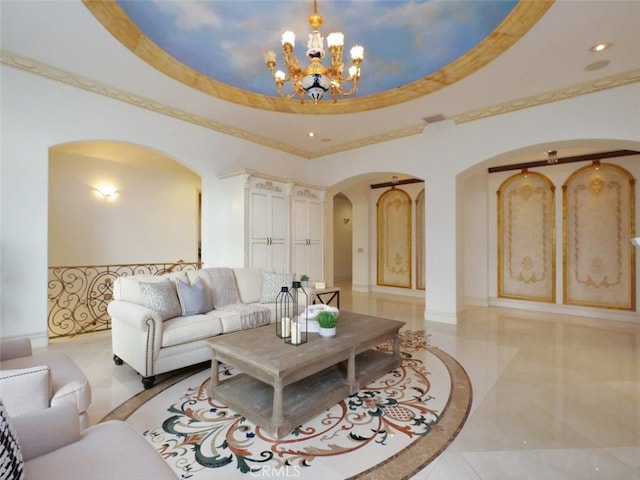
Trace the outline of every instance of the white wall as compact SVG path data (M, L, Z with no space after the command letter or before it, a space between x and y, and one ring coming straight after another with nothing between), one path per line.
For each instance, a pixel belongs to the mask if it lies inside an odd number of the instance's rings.
M228 239L217 215L222 209L215 188L219 174L236 169L239 162L246 168L262 170L269 166L274 174L296 177L304 164L298 158L146 110L2 65L0 66L2 107L1 139L2 181L0 188L2 210L0 216L2 240L0 257L2 261L0 331L2 337L31 336L37 346L46 343L47 317L48 173L49 147L78 141L109 140L135 144L153 148L173 159L180 159L183 164L201 176L203 189L203 261L207 264L227 265L229 245L235 242L235 258L243 259L243 239Z
M77 141L103 139L128 142L153 148L181 162L201 176L203 191L203 259L206 264L226 265L232 259L243 258L244 239L237 227L228 235L223 222L230 214L224 206L217 176L242 167L322 186L331 186L350 178L374 171L397 171L426 180L426 231L427 319L455 322L462 305L464 292L457 272L464 259L464 248L458 248L464 234L457 227L464 189L455 178L474 165L526 147L568 140L588 142L592 138L612 139L620 142L620 148L639 148L640 117L637 110L640 87L637 83L461 125L443 122L427 126L422 136L409 137L309 161L183 122L2 65L0 69L2 106L1 145L2 166L0 195L2 244L0 253L2 305L0 320L0 336L7 337L27 335L46 340L48 151L51 146ZM370 276L368 262L371 252L368 238L360 230L371 228L368 196L361 192L361 198L352 198L354 217L354 249L363 248L363 252L354 251L354 288L369 288Z
M174 162L149 162L145 164L113 161L65 152L61 146L50 150L49 175L49 199L48 260L49 266L64 266L151 263L171 263L181 260L189 262L197 262L198 232L198 193L200 189L200 178L189 170ZM103 184L109 184L117 188L117 194L107 200L94 189Z
M464 228L457 228L464 211L461 199L465 197L464 180L478 170L478 166L490 166L509 162L509 154L537 146L540 152L564 142L587 147L607 138L616 144L615 148L640 150L640 118L638 114L639 82L629 85L492 117L459 125L446 121L427 126L422 136L401 139L337 154L312 163L305 174L321 184L331 185L350 177L356 177L368 171L395 171L425 179L426 195L426 319L455 323L457 315L464 307L464 273ZM362 270L361 257L354 253L354 273ZM473 235L487 235L486 229ZM354 278L354 288L361 288ZM461 183L455 180L460 175ZM639 205L636 197L636 212Z
M466 180L464 187L465 194L464 201L464 255L465 273L464 280L465 304L487 306L489 297L489 275L487 258L490 258L489 251L488 210L488 204L491 191L488 187L488 172L484 170Z

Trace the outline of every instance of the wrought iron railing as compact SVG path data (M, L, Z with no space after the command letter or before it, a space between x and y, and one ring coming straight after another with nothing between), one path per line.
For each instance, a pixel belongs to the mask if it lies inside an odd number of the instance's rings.
M107 306L113 298L113 283L117 277L137 274L158 275L174 271L201 269L201 264L196 262L189 263L181 260L171 263L82 266L50 267L48 277L48 329L50 338L72 336L79 334L111 329L111 319L107 311Z

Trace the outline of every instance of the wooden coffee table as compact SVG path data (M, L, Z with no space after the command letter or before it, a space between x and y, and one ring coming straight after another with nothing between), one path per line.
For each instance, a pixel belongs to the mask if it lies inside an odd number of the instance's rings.
M307 343L296 346L288 344L275 335L275 326L271 325L219 336L205 341L212 351L211 381L208 394L264 429L276 438L280 438L369 383L401 365L399 346L399 331L404 322L357 314L343 311L340 315L337 334L334 338L323 338L317 333L309 333ZM218 374L218 361L236 368L241 373L221 381ZM375 350L375 346L387 340L393 340L393 352L387 353Z

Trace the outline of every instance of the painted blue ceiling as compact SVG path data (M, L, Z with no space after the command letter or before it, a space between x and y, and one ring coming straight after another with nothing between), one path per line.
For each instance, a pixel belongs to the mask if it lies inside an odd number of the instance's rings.
M274 49L278 56L277 69L283 69L280 38L283 31L290 30L296 34L295 52L302 65L306 64L305 50L310 28L306 19L313 11L313 0L270 1L266 0L213 0L201 1L179 0L118 0L118 4L145 35L175 59L196 71L229 85L264 95L277 95L271 75L263 62L263 51ZM518 1L496 0L424 0L402 1L353 0L325 1L319 0L318 11L325 19L320 31L325 37L333 31L342 31L345 36L345 66L350 65L349 50L354 44L364 45L365 51L359 96L378 93L411 83L436 72L465 54L490 34L506 17Z

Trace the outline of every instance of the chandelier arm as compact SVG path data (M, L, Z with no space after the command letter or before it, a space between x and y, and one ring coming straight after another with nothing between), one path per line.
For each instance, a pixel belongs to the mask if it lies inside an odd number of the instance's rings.
M348 96L353 94L358 91L358 84L359 76L354 76L356 77L351 77L343 80L343 82L339 84L334 86L338 93L344 96ZM352 84L350 90L346 91L342 88L344 84L345 85L351 82Z
M333 46L329 48L331 55L331 70L335 72L336 75L342 77L342 73L344 68L342 51L343 53L343 46Z

